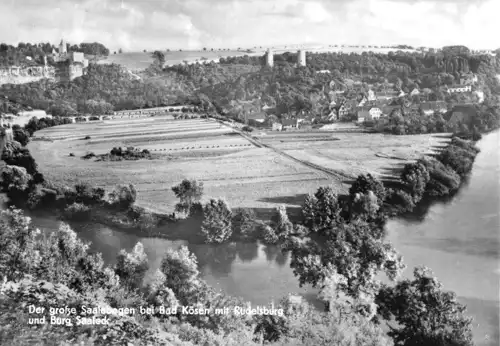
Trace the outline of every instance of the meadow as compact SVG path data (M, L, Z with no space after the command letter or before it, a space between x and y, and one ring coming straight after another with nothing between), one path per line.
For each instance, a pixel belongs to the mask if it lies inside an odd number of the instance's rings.
M231 128L207 119L174 120L168 116L130 120L112 120L94 123L78 123L49 128L36 132L34 140L28 146L43 173L49 179L61 184L72 185L80 181L85 181L109 189L119 183L133 183L138 191L138 205L159 212L172 212L177 201L170 188L185 178L196 179L204 183L206 197L225 197L232 207L251 207L266 213L288 198L308 193L320 186L332 183L327 176L279 155L266 148L257 148ZM152 160L109 162L97 162L80 158L87 153L92 152L97 155L106 153L116 146L131 146L149 150L159 158ZM47 139L42 141L36 138Z
M205 198L224 197L232 207L250 207L265 216L281 203L293 208L301 204L306 194L314 191L320 186L331 185L339 194L346 191L351 181L327 173L311 166L307 162L342 173L342 177L353 178L362 173L387 174L389 170L428 153L447 142L446 138L428 135L418 136L386 136L378 134L331 132L268 132L252 143L231 127L209 119L176 120L168 116L133 119L115 119L92 123L77 123L39 130L28 147L38 164L41 172L52 181L67 185L73 185L82 180L109 190L119 183L133 183L138 191L137 204L157 212L172 212L177 201L170 188L186 178L202 181L205 186ZM153 160L99 162L81 159L86 153L103 154L118 146L130 146L149 150L156 155ZM260 142L268 147L258 147L253 144Z

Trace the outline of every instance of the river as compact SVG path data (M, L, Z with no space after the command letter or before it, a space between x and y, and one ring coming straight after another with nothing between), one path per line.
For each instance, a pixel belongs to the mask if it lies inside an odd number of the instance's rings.
M387 226L389 239L404 257L408 268L403 275L411 278L413 267L425 264L432 269L446 289L456 292L460 301L468 306L469 313L475 320L474 336L477 346L499 346L499 256L500 203L499 178L500 174L499 161L500 130L485 136L478 144L482 152L477 157L471 176L461 190L450 202L432 204L423 216L404 219L391 220ZM201 245L192 245L182 241L172 241L161 239L142 238L100 225L74 225L81 238L92 242L92 249L101 252L106 263L113 264L119 249L130 250L139 240L143 243L149 259L150 268L148 278L160 265L161 259L166 249L186 245L198 257L201 274L208 283L232 295L239 296L255 304L265 304L273 300L277 301L288 293L299 293L305 295L309 301L314 301L315 291L307 288L300 289L298 283L289 267L289 259L275 248L258 244L226 244L221 246ZM38 227L52 229L57 226L51 217L34 217L33 221Z

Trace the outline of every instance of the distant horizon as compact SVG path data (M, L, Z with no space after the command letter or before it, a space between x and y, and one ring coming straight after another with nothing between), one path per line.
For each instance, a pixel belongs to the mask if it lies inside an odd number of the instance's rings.
M0 1L0 41L17 46L18 42L57 42L62 38L70 42L100 42L113 51L121 49L125 51L162 50L199 50L204 47L217 49L260 46L349 44L353 45L374 46L404 44L415 47L425 46L436 48L452 45L463 45L475 50L495 50L500 48L500 39L495 37L497 16L500 11L500 1L496 0L257 0L159 0L48 0L41 2L31 0L13 1Z

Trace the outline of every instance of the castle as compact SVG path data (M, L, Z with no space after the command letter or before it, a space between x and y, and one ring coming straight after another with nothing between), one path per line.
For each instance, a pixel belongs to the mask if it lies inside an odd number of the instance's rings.
M44 65L40 66L30 66L24 67L16 66L12 66L4 68L0 68L0 85L5 84L21 84L33 82L43 79L48 79L56 81L70 81L83 75L88 65L88 61L81 52L67 52L67 45L65 41L61 40L58 51L53 50L51 56L55 62L55 66L51 66L47 64L47 56L44 56Z
M297 66L306 66L306 51L304 50L298 50L297 55ZM271 67L273 67L274 63L274 54L272 50L268 49L266 53L266 66Z

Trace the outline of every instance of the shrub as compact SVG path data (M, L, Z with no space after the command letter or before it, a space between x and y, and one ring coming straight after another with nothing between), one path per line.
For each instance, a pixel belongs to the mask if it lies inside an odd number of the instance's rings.
M57 200L57 191L41 187L41 185L37 185L35 189L28 194L27 207L32 210L49 208L55 205Z
M397 189L388 189L386 198L385 203L385 209L394 214L398 214L408 212L412 210L415 206L412 196L403 190Z
M252 132L254 129L252 127L248 126L244 126L242 129L242 131L248 132Z
M84 137L84 140L90 140L91 138L91 136L88 136L88 135Z
M89 207L81 203L73 203L65 208L64 211L64 216L68 219L78 221L84 221L89 219L91 215L91 211Z
M427 159L419 161L426 167L429 174L429 182L427 183L425 196L440 197L446 196L455 191L459 188L461 181L460 176L452 169L441 162L435 159Z
M96 156L93 152L90 152L88 153L81 158L88 160L86 159L88 159L92 158Z

